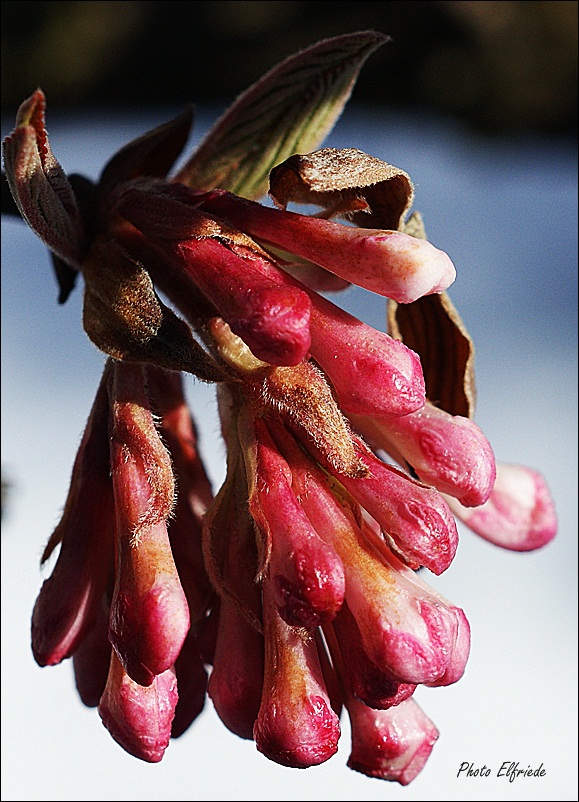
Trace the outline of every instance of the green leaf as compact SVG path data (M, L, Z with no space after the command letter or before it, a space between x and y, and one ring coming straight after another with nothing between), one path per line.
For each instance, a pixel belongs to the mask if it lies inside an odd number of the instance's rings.
M337 121L350 96L361 68L370 54L390 38L376 31L363 31L324 40L288 58L275 67L241 95L215 125L190 159L175 176L175 180L199 190L222 188L254 200L267 192L269 170L293 154L307 152L318 147Z

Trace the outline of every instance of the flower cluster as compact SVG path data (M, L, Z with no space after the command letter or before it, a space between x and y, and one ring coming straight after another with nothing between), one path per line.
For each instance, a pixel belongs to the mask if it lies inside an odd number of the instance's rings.
M371 31L326 40L282 62L237 100L182 168L167 177L190 132L191 111L130 143L110 160L97 183L78 175L66 176L50 149L44 123L44 96L39 89L19 108L15 131L4 141L5 172L18 210L50 250L64 302L81 273L84 280L84 329L108 358L75 463L64 512L43 553L43 563L59 547L53 571L42 586L32 615L32 650L41 667L72 657L78 693L127 752L150 763L161 760L171 738L182 735L203 709L207 694L226 727L281 765L304 768L326 761L337 751L342 712L350 718L352 739L349 767L370 776L407 784L422 770L439 733L412 697L417 686L446 686L461 679L469 655L470 631L465 612L424 583L422 568L439 575L451 565L459 541L455 516L483 537L508 549L529 550L545 545L557 531L552 501L541 475L522 466L496 465L491 447L473 419L474 395L471 342L446 292L456 275L450 258L427 241L419 214L411 212L414 188L407 173L355 149L316 148L341 112L363 62L386 38ZM185 398L183 373L216 384L221 431L227 450L227 477L215 496L199 455L196 428ZM388 299L388 333L375 330L325 297L352 283ZM319 213L311 216L287 209L290 204L315 204ZM257 202L268 188L272 205Z

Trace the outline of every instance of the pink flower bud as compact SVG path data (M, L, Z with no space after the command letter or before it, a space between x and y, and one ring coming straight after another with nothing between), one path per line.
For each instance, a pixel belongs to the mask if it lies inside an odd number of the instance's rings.
M393 558L390 565L378 558L361 533L353 528L346 534L343 528L340 534L341 547L335 544L345 564L346 578L346 601L356 621L365 651L372 662L399 683L413 685L435 681L445 673L457 637L458 625L454 610L441 602L438 598L412 581L412 572Z
M344 575L342 563L334 549L321 539L300 506L291 487L291 470L280 454L263 422L255 419L255 474L252 478L249 505L252 516L272 545L267 569L279 613L286 622L293 626L314 627L333 618L344 598Z
M296 287L288 285L270 274L277 269L259 256L260 249L245 236L242 246L236 247L233 237L243 237L237 232L223 231L219 223L173 197L179 188L157 193L156 187L128 189L119 202L119 210L130 222L164 251L195 283L215 306L234 332L244 340L257 358L275 365L296 365L306 356L310 343L309 322L310 302L307 294ZM176 221L170 220L172 210Z
M155 763L161 760L168 745L171 735L171 726L178 697L177 684L173 668L155 676L149 687L144 687L130 678L113 651L106 688L100 702L98 710L103 723L114 739L130 754L144 761Z
M312 294L311 333L312 340L310 350L312 356L328 376L336 393L341 408L347 414L389 416L406 415L424 405L425 391L423 374L419 357L402 343L367 325L317 294Z
M456 516L477 534L495 545L514 551L529 551L543 547L553 539L557 531L557 518L551 494L543 476L538 472L528 467L514 464L497 463L496 480L489 498L484 504L475 508L466 508L453 498L448 498L448 502Z
M226 249L222 244L211 239L180 243L179 251L185 266L201 289L213 302L233 331L245 341L257 358L274 365L296 365L307 355L310 344L310 302L307 294L296 288L274 281L260 273L250 259L243 259Z
M112 473L117 515L117 544L118 566L110 613L109 637L127 672L135 681L147 686L152 683L155 675L162 674L175 663L190 625L188 605L176 569L167 532L166 518L172 507L174 488L170 460L156 430L144 390L142 369L138 366L116 362L114 380L111 390L112 424L111 451Z
M470 652L470 625L463 610L454 606L452 609L456 617L457 623L457 632L445 672L437 679L427 684L432 687L442 686L446 686L454 683L461 679L464 673Z
M353 696L371 707L378 709L386 709L399 704L414 693L416 685L407 683L401 683L394 679L390 673L377 666L368 656L364 648L359 628L347 604L344 604L331 624L340 653L344 677Z
M254 729L254 736L258 750L277 763L294 768L305 768L325 762L336 753L340 731L338 718L332 709L319 661L315 639L302 630L288 626L278 614L268 579L263 582L263 608L265 636L265 669L263 693L259 712Z
M414 587L417 594L423 593L434 602L438 604L449 620L449 627L454 633L445 647L447 650L445 671L437 678L424 684L431 686L445 686L455 683L463 676L470 653L470 625L462 609L455 606L425 582L419 573L411 571L407 566L402 564L385 546L383 541L376 529L364 521L364 534L374 545L385 561L406 578L409 583Z
M446 501L437 491L412 479L407 475L377 458L359 438L353 437L357 452L363 462L367 465L369 472L368 476L352 477L339 473L325 460L325 465L332 475L336 477L361 505L380 525L385 537L397 554L414 569L423 565L437 575L447 569L455 555L458 542L458 534L455 521Z
M369 326L305 286L261 257L255 256L266 273L289 287L298 288L308 294L311 304L310 317L311 355L330 379L342 410L346 413L381 416L404 415L422 407L425 401L425 384L419 357L401 342ZM212 334L216 323L211 321Z
M493 451L482 431L473 421L465 417L452 415L428 402L422 408L409 414L380 421L356 417L354 425L372 446L383 449L397 459L400 455L414 470L421 481L435 487L438 491L456 497L464 506L479 506L489 497L495 480L496 469Z
M241 738L252 740L254 724L260 707L263 684L264 648L263 635L250 625L247 619L229 599L223 598L221 602L216 647L212 671L208 686L208 693L220 718L228 729Z
M308 296L300 290L275 282L255 268L251 260L241 258L213 239L201 239L180 243L178 253L173 255L181 258L183 264L199 286L215 305L234 332L244 340L257 358L274 365L297 365L307 354L310 344L309 320L310 316L310 302Z
M456 276L454 265L446 253L437 249L427 241L396 231L358 228L282 210L269 208L224 192L212 192L203 199L201 206L209 212L224 218L232 224L259 240L309 260L344 279L364 288L402 303L410 303L425 295L442 292L452 284Z
M409 699L387 710L375 710L352 698L346 703L351 723L352 737L352 750L347 766L370 777L399 782L402 785L408 785L422 770L439 736L438 730L413 699Z
M147 388L155 412L160 418L160 433L171 455L172 465L177 479L178 493L174 512L169 522L168 529L171 550L188 603L192 624L204 618L214 593L204 565L202 551L202 520L212 500L211 486L197 448L197 432L184 396L182 378L180 374L163 370L152 366L147 366Z
M43 584L35 604L32 617L32 648L34 656L39 665L53 665L72 655L94 625L98 617L102 598L114 564L113 540L114 522L114 504L110 472L108 441L108 417L109 411L106 387L107 370L105 371L76 457L64 513L45 550L43 560L47 558L58 543L62 541L59 555L51 575Z
M322 538L333 546L343 562L346 581L345 600L359 628L364 649L371 661L400 684L415 684L433 682L445 673L455 646L458 630L458 621L454 609L422 583L415 581L415 576L363 522L353 506L349 506L334 495L323 472L286 436L282 445L283 454L291 465L294 490L300 500L300 505Z
M454 624L449 624L455 633L446 646L447 652L446 658L447 662L445 671L437 679L423 683L430 686L445 686L455 683L463 676L470 653L470 626L463 610L453 605L441 594L425 583L419 573L411 571L407 566L402 564L386 547L379 533L370 523L364 520L363 528L366 538L372 543L385 561L406 578L409 583L414 587L417 594L423 593L432 600L438 603Z

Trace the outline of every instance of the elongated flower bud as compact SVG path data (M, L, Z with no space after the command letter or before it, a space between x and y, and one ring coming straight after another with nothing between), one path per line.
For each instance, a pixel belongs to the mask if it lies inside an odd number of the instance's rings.
M174 488L171 467L167 453L157 434L144 390L142 370L137 366L117 363L111 390L112 424L111 458L117 517L117 540L118 568L111 606L109 637L127 672L135 681L145 685L151 684L155 676L164 672L174 664L189 628L189 610L172 555L167 531L166 518L172 507Z
M310 353L329 378L344 413L382 416L405 415L422 407L425 401L425 384L419 357L401 342L373 328L308 288L258 253L252 256L252 264L259 264L261 269L275 281L306 293L310 300Z
M415 586L409 577L387 565L374 554L360 533L353 529L347 534L341 530L342 548L335 544L345 565L347 587L346 601L356 620L366 652L372 661L382 670L389 673L399 684L414 684L432 682L444 674L457 634L457 625L454 613L435 598Z
M419 357L402 343L367 325L317 294L312 294L311 333L312 340L310 350L312 356L328 376L336 393L341 408L347 414L386 416L406 415L422 406L425 398L425 386Z
M156 414L160 417L160 433L170 454L178 488L175 508L168 526L170 545L189 608L192 625L204 618L214 593L203 562L201 533L203 517L212 500L212 494L210 482L199 455L196 428L185 399L181 375L151 366L147 366L146 376L148 393Z
M51 575L43 584L35 604L32 617L32 648L34 656L39 665L53 665L72 655L94 625L99 613L102 598L113 567L114 504L108 450L108 418L109 410L106 387L108 369L103 377L76 457L64 513L45 550L43 559L47 558L58 543L62 541L59 555Z
M470 652L471 635L470 634L470 625L463 610L454 606L452 610L455 615L457 622L457 632L449 658L445 672L437 679L427 684L432 687L445 686L456 683L463 676Z
M431 686L443 686L455 683L463 676L470 653L470 625L463 610L455 606L451 602L425 582L419 573L410 571L407 566L402 564L385 544L378 530L371 520L364 519L363 524L364 535L381 556L383 560L404 576L409 583L413 586L418 594L425 593L431 600L436 600L454 621L455 625L454 629L455 633L449 646L446 667L444 673L434 680L423 684Z
M208 684L208 693L220 718L228 729L240 737L246 739L253 739L253 728L260 708L264 674L264 642L263 635L254 629L232 601L223 597L220 606L217 640L212 672Z
M249 505L251 514L271 544L269 563L267 567L273 593L279 613L286 622L292 626L313 627L332 619L341 605L344 597L344 575L342 563L334 549L321 539L300 506L291 487L291 470L277 449L263 422L255 419L255 468L250 459L248 467L256 472L251 478Z
M323 473L285 437L282 447L285 455L291 463L294 486L302 507L322 538L333 546L343 562L346 580L345 600L357 623L367 655L380 669L390 674L398 683L413 684L431 682L442 676L446 670L457 637L458 623L453 608L429 591L424 585L414 582L414 574L395 557L385 545L376 545L371 531L366 535L358 521L353 510L334 496Z
M271 364L282 365L294 365L299 363L308 352L311 340L309 328L310 304L308 296L300 290L275 282L255 269L250 259L241 258L213 239L192 239L179 245L179 254L194 280L217 307L234 332L246 342L256 357Z
M355 619L345 603L331 624L340 652L344 678L353 696L371 707L378 709L387 709L399 704L413 694L416 684L401 683L394 679L390 673L376 665L368 656L364 648L361 634Z
M465 417L451 415L428 402L422 408L404 416L395 417L381 421L358 417L353 422L358 430L372 446L384 449L395 458L399 455L410 464L421 481L435 487L438 491L455 497L465 506L477 506L485 502L491 493L496 473L494 454L488 441L479 427L471 420Z
M422 770L439 736L438 730L413 699L409 699L387 710L375 710L354 699L350 699L346 703L352 729L352 750L347 764L349 768L374 778L397 782L407 786Z
M130 754L146 762L156 763L161 760L169 743L171 732L171 726L178 697L177 685L174 670L171 668L156 676L148 687L144 687L131 679L113 651L106 688L100 702L98 710L103 723L114 739Z
M128 190L119 201L119 210L130 222L164 251L195 283L215 306L234 331L246 342L256 357L272 364L297 365L307 354L310 343L309 323L310 301L306 293L273 277L270 269L263 270L264 262L255 256L261 251L257 246L251 247L251 240L181 202L178 187L172 191L170 187L159 193L155 185ZM242 239L243 246L236 249L236 238Z
M314 638L307 632L287 625L278 614L269 581L265 579L263 585L263 610L265 633L265 669L263 693L259 712L254 729L254 736L258 750L274 761L289 767L304 768L324 762L336 753L340 734L339 719L333 711L324 682Z
M361 633L365 651L372 660L401 683L439 685L450 685L462 676L470 650L470 630L463 612L429 587L412 571L404 565L386 548L380 546L366 526L363 535L380 554L380 558L374 567L360 565L360 556L355 568L358 581L345 596Z
M447 503L437 491L412 479L407 475L377 458L359 438L353 437L357 454L369 470L366 476L352 477L339 473L322 455L318 455L331 474L336 477L361 505L380 525L385 536L399 556L413 568L424 566L437 575L447 569L455 555L458 542L458 534L455 522Z
M437 249L428 242L397 231L373 229L359 229L326 220L266 207L223 192L209 193L202 205L209 212L225 218L232 224L258 239L309 260L335 274L364 288L402 303L409 303L427 294L442 292L452 284L456 276L455 268L447 254Z
M466 508L456 500L449 497L448 502L455 515L477 534L490 542L507 549L522 552L542 548L554 538L557 530L557 518L551 494L543 476L539 472L525 466L501 463L497 463L496 481L489 498L484 504L475 508Z

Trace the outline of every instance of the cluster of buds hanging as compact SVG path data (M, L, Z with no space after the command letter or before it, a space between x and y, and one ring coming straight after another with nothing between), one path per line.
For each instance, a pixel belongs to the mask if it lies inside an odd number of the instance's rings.
M424 582L425 571L439 575L451 565L458 545L457 518L487 540L516 551L543 547L556 533L552 501L541 474L519 465L496 465L491 447L475 421L472 343L446 291L457 275L450 257L427 241L419 213L412 212L413 186L407 173L355 149L317 148L341 112L365 59L387 38L373 31L328 39L282 62L236 100L181 169L168 176L190 132L191 111L128 144L109 161L97 182L64 173L49 147L44 121L45 99L39 89L19 108L14 132L4 142L5 171L17 210L49 247L64 303L81 273L84 281L83 328L106 357L104 371L75 463L64 512L41 557L58 554L51 574L42 586L32 616L32 651L41 667L71 658L78 692L126 752L151 763L161 760L171 738L181 736L202 711L208 695L226 728L281 765L303 768L322 763L337 753L342 715L349 716L352 738L349 767L366 775L407 784L422 770L439 733L412 697L417 686L446 686L461 679L469 656L470 630L466 614ZM215 495L199 455L197 427L185 399L184 373L215 384L227 465L225 481ZM326 295L353 284L387 298L387 331L376 330L330 301ZM316 207L312 216L287 209L292 203ZM268 190L271 205L257 202Z

